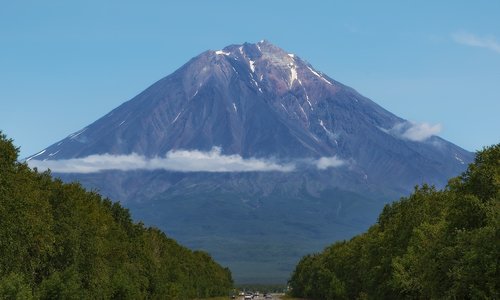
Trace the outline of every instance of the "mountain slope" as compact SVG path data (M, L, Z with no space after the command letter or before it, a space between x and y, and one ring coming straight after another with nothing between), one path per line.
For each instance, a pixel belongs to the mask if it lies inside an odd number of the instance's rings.
M316 70L304 60L265 41L254 44L233 45L217 51L206 51L92 124L27 159L31 166L48 167L67 180L80 179L86 186L100 189L106 195L121 201L130 207L134 216L161 227L188 245L211 250L215 257L233 266L259 256L270 257L272 253L234 255L227 248L242 249L241 245L260 232L268 245L283 247L284 254L276 251L288 261L277 275L282 281L292 266L288 263L305 253L301 247L316 251L333 238L345 238L364 229L372 222L385 202L394 200L411 190L415 184L425 182L444 187L447 179L460 173L474 155L434 135L435 129L424 124L414 124L392 114L362 95ZM221 250L217 242L206 239L220 236L223 241L235 242ZM289 250L296 240L303 240L297 253ZM249 269L243 266L241 273L235 272L235 277L241 279ZM280 269L278 260L273 270ZM213 226L220 221L223 226Z

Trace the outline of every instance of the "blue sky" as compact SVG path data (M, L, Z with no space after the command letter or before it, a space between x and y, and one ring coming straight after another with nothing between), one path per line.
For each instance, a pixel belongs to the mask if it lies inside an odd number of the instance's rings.
M191 58L208 49L217 50L227 45L266 39L308 61L317 69L337 80L354 88L395 114L409 120L441 125L443 129L439 135L472 152L500 141L500 1L228 1L124 1L0 1L0 129L21 146L21 157L26 157L86 126L179 67Z

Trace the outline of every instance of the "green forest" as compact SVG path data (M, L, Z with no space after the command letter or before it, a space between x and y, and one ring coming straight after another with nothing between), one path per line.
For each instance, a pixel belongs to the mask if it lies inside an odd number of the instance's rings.
M146 227L142 224L132 222L129 211L118 204L103 198L96 192L84 190L78 183L65 183L51 177L51 173L32 170L24 163L18 162L18 150L6 136L0 132L0 299L191 299L227 295L233 284L230 271L220 266L205 252L193 251L181 246L158 229Z
M440 191L426 185L416 188L411 195L386 206L375 224L366 232L347 241L337 242L320 253L303 257L296 267L289 282L292 296L314 299L500 299L500 274L499 270L500 248L500 143L478 152L475 160L461 176L451 179L445 189Z

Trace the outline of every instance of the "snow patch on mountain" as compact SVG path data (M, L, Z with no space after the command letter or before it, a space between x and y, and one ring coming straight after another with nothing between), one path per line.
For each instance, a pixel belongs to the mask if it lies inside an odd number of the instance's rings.
M73 139L77 138L80 135L87 130L87 128L83 128L83 129L74 133L69 135L68 138Z
M171 124L175 123L181 114L181 112L179 112L171 123Z
M461 164L465 164L464 160L457 155L459 154L455 154L455 159Z
M296 68L294 64L290 64L290 89L293 85L293 82L297 80L298 78L298 76Z
M29 161L34 158L41 155L46 152L46 149L43 150L32 156L27 158L26 161Z
M214 52L218 55L224 55L228 56L231 54L228 52L226 52L222 50L218 50Z
M321 75L312 69L311 67L307 66L307 67L312 73L325 82L330 85L334 85L331 82L326 79Z
M60 152L60 149L52 153L49 153L49 157L51 157L55 155Z
M255 71L255 61L251 60L249 60L249 66L253 74Z

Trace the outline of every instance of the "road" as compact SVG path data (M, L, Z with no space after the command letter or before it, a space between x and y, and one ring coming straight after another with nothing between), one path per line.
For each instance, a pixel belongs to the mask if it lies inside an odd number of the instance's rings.
M266 298L261 294L260 296L252 298L254 299L252 300L270 300L268 299L277 300L282 299L281 297L285 295L283 294L271 294L272 298ZM244 296L239 296L235 298L238 300L244 300Z

